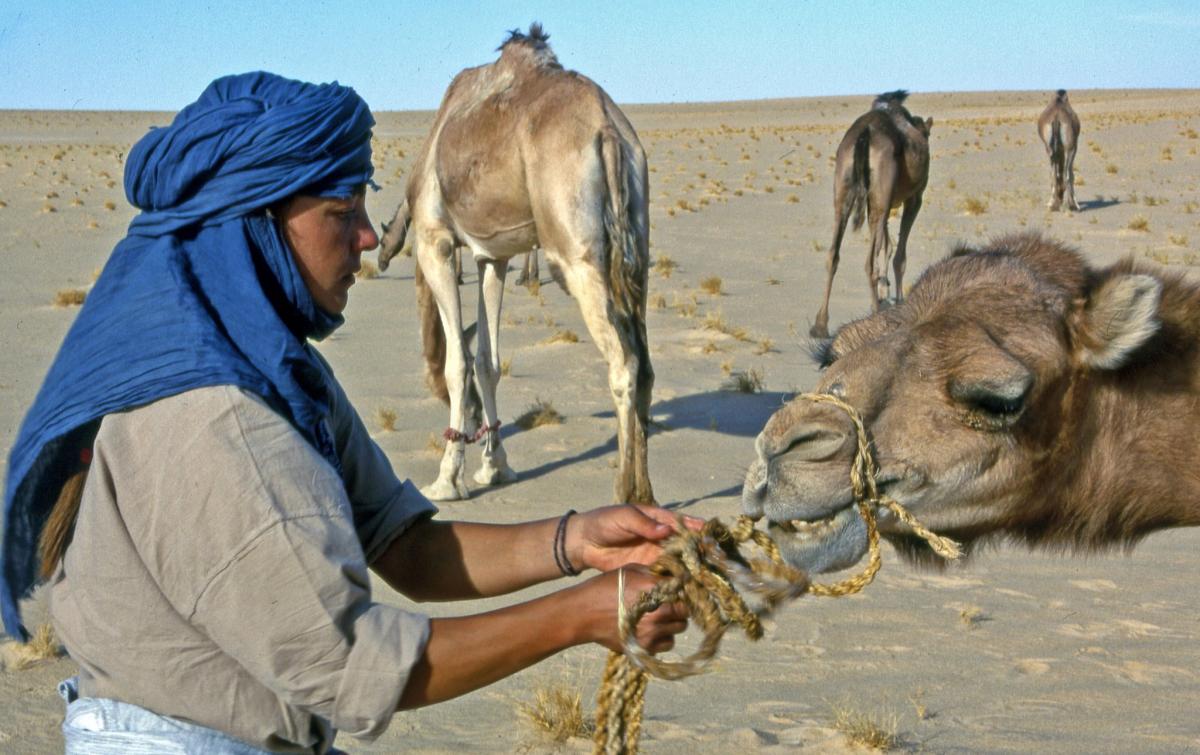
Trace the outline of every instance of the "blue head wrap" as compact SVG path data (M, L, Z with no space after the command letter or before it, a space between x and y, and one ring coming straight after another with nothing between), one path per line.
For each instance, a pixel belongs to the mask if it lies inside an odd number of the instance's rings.
M113 252L62 345L11 450L5 487L0 584L0 610L7 633L24 637L17 601L35 586L40 533L65 479L80 467L80 454L90 448L102 416L199 387L232 384L257 394L283 416L335 467L340 468L326 418L329 400L320 365L306 339L324 337L343 321L315 306L278 227L265 208L296 194L348 197L369 183L372 174L370 138L374 121L365 103L352 89L335 84L313 85L258 72L217 79L167 127L153 129L132 148L125 169L125 191L130 202L141 210Z

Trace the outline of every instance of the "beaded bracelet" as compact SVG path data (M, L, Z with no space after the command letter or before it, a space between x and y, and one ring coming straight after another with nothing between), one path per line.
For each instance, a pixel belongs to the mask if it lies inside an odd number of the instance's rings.
M571 509L562 516L558 523L553 545L553 552L556 564L564 576L577 576L581 572L573 566L568 558L565 540L565 535L567 523L570 517L578 512Z

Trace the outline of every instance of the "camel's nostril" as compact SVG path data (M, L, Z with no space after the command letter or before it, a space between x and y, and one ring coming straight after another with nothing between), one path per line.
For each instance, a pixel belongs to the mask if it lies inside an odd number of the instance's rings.
M797 433L785 449L781 453L775 454L776 458L785 457L789 460L800 461L819 461L828 459L839 451L844 445L845 437L842 433L822 428L812 428Z

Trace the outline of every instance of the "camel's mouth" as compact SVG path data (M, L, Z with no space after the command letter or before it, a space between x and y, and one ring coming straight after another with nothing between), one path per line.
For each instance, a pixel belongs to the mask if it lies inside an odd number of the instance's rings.
M830 515L815 519L794 519L774 521L768 520L766 524L768 531L776 542L784 559L792 566L813 573L837 571L852 566L860 560L867 550L867 532L865 523L857 507L851 503Z

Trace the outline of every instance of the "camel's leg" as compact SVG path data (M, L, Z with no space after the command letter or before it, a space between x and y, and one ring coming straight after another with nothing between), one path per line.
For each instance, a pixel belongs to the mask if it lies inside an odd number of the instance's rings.
M501 443L496 402L496 391L500 376L500 365L498 340L501 307L508 264L508 260L489 260L478 258L479 295L477 336L478 340L474 363L475 379L481 396L483 413L482 464L474 476L475 482L483 486L515 481L516 475L507 463L506 453Z
M1063 173L1061 164L1051 156L1052 192L1051 199L1047 206L1050 211L1058 211L1061 206L1064 191L1063 182Z
M1073 164L1077 148L1077 144L1073 144L1065 156L1066 170L1066 200L1068 209L1077 212L1080 210L1075 198Z
M868 221L871 226L871 251L867 259L866 268L873 305L873 311L879 311L881 303L888 301L890 292L887 271L890 242L888 231L888 223L896 174L896 166L889 160L882 160L873 168L871 189L868 198Z
M526 254L522 270L516 281L517 285L522 285L527 287L531 287L539 282L540 274L537 248L536 247Z
M850 214L845 202L847 187L840 181L835 191L834 212L835 217L833 238L828 251L826 262L826 282L822 304L814 323L810 329L810 336L816 338L826 338L830 335L828 331L829 305L833 280L839 263L840 249Z
M458 438L448 438L436 481L421 490L430 500L448 500L467 499L469 495L464 479L465 436L475 431L467 425L471 413L468 376L468 361L463 336L460 297L455 275L455 262L456 252L453 242L445 236L419 240L416 252L417 258L435 299L446 336L446 353L445 376L450 402L449 434L458 432Z
M907 242L912 226L921 208L923 199L922 193L918 192L909 197L903 207L898 238L893 263L893 267L895 278L895 300L898 304L904 298L903 279L906 268Z
M456 284L461 286L463 283L463 269L462 264L463 246L456 246L454 253L454 272Z
M619 503L654 503L647 472L645 429L637 407L636 392L642 368L635 345L635 325L629 317L622 317L616 312L608 289L606 277L592 265L585 263L573 263L565 271L568 288L579 304L588 331L607 362L609 385L617 416L618 472L614 487L614 500ZM571 259L603 259L603 254L573 254Z

